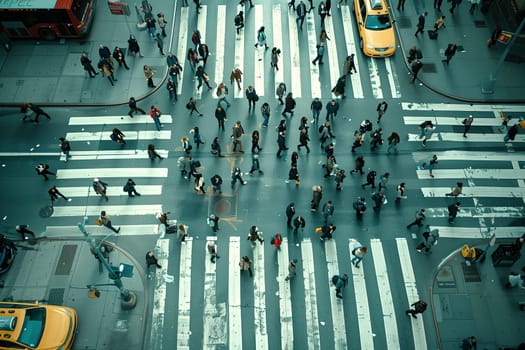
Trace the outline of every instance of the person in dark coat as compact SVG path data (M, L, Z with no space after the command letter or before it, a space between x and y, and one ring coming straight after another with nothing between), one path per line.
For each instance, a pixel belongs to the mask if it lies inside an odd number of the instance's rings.
M411 63L412 78L410 82L410 83L414 83L417 78L417 76L419 72L423 66L423 63L418 59Z
M448 215L449 213L448 220L449 224L453 224L456 217L460 209L461 202L457 202L448 206Z
M508 129L507 133L504 138L504 142L514 141L516 135L517 135L519 128L518 124L514 124Z
M292 221L296 211L295 210L295 205L292 201L287 207L286 210L287 222L287 226L288 228L292 228Z
M97 75L98 75L98 72L96 72L92 64L91 65L92 62L88 57L86 52L84 50L81 55L81 63L85 71L87 71L90 77L93 78Z
M366 203L364 197L359 197L353 204L353 209L355 210L357 219L362 219L362 217L367 208L366 207Z
M344 75L338 79L336 84L334 88L332 90L332 94L333 92L335 96L341 96L342 99L346 98L345 94L346 80L346 76Z
M364 189L366 186L371 185L372 188L376 188L375 181L376 175L377 175L376 171L372 170L367 174L367 178L365 179L368 181L360 186Z
M285 107L282 113L283 116L286 117L286 113L290 113L291 117L293 117L294 111L295 105L296 107L296 102L291 92L289 92L286 97L285 100Z
M339 104L336 100L332 99L326 106L326 113L327 111L326 117L326 121L329 121L331 117L333 119L335 116L336 118L339 108Z
M140 47L134 35L130 35L130 37L128 40L128 48L129 52L135 56L138 54L140 57L144 57L140 50Z
M128 100L128 105L130 109L130 110L128 113L128 114L132 119L133 117L133 113L137 113L146 114L146 112L142 109L137 106L137 103L134 97L130 97L129 102Z
M408 315L411 314L413 318L417 318L417 316L415 316L419 313L423 313L426 309L427 307L427 303L422 300L420 300L410 305L415 308L413 309L406 310L406 314Z
M44 111L43 109L38 106L31 103L29 103L28 106L28 108L32 110L35 114L34 121L32 122L36 123L36 124L40 122L38 120L40 115L44 115L48 120L51 120L51 116Z
M149 268L149 266L154 265L158 268L161 268L161 266L162 265L158 264L158 261L153 252L154 251L148 251L145 258L146 260L147 268Z
M124 66L126 70L129 70L129 68L125 59L125 56L121 49L119 47L115 47L113 54L113 58L118 62L119 66L120 67Z
M444 60L446 63L448 65L450 61L455 54L457 50L457 45L454 43L449 43L447 47L444 52L445 56L446 56L446 60Z
M314 185L312 188L313 192L313 197L311 201L311 211L313 212L317 211L317 209L322 198L322 187L318 185Z

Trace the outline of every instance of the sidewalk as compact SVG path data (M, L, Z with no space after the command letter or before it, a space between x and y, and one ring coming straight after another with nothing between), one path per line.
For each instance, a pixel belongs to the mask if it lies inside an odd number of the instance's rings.
M68 306L76 310L79 317L79 326L73 349L123 350L141 349L144 338L147 300L141 266L136 266L125 253L117 248L110 255L110 262L117 267L121 263L134 265L133 276L129 278L122 278L123 286L137 295L137 305L131 310L121 310L119 289L112 285L97 287L101 293L99 298L89 298L87 285L98 284L113 284L106 271L99 272L99 264L89 250L89 245L82 240L68 241L64 240L58 241L41 240L34 246L17 241L18 252L10 272L0 277L4 280L4 287L0 291L0 299L5 300L34 302L36 299L43 303Z
M431 298L433 317L440 341L443 350L458 350L463 339L474 335L478 341L478 349L499 349L509 347L515 349L520 343L525 342L525 323L521 321L525 315L525 311L520 311L518 303L525 301L525 290L517 288L506 289L504 285L510 272L520 272L521 267L525 265L525 260L524 256L511 267L493 267L491 255L494 250L502 242L496 242L495 246L490 248L485 263L473 263L470 267L466 265L459 249L455 251L445 260L441 264L432 281ZM479 244L478 248L485 249L487 244Z

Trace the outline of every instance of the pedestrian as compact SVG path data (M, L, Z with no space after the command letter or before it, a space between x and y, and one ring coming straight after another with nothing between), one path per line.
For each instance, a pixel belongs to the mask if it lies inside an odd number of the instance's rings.
M325 19L328 12L327 11L324 1L321 1L318 6L318 15L320 16L321 22L321 28L325 28Z
M328 102L325 108L327 113L326 116L326 121L329 121L331 117L332 121L337 115L339 108L339 103L334 99L333 99L329 102Z
M161 12L157 14L157 21L161 30L162 36L165 37L167 36L166 31L166 24L168 23L165 19L165 15Z
M248 239L252 244L253 247L256 243L254 242L259 241L261 245L262 244L264 243L264 239L262 237L262 233L260 232L259 231L257 226L254 225L250 227L250 228L248 236Z
M187 59L193 72L195 72L196 67L199 62L199 58L197 52L192 48L190 48L189 50L188 48Z
M259 144L260 140L260 135L258 130L254 130L252 133L252 143L251 152L254 153L254 152L258 153L263 150L262 149Z
M258 46L264 46L265 48L265 50L269 48L266 42L267 36L266 38L265 27L263 26L261 26L257 32L255 47L257 50Z
M296 108L296 102L294 98L293 97L292 92L289 92L286 97L285 100L285 107L282 113L282 114L285 118L287 115L285 114L290 113L290 116L293 117L295 106Z
M251 270L252 261L247 257L249 256L243 256L239 264L241 271L248 271L250 277L253 277L252 268Z
M156 33L155 40L156 43L160 53L163 56L165 56L165 54L163 50L164 48L164 42L162 38L160 33Z
M375 205L373 208L373 210L379 212L381 208L382 204L386 204L386 198L383 191L375 191L377 192L373 192L371 197L375 204Z
M518 287L522 289L525 289L525 274L511 273L508 276L508 282L505 283L505 288L509 289L511 288Z
M162 267L158 262L158 260L154 254L154 252L152 251L148 251L145 257L147 268L148 270L151 265L155 265L157 268L161 268Z
M193 134L193 140L197 147L198 150L200 144L205 144L205 142L202 138L201 136L199 127L196 126L188 132L190 132L190 134Z
M208 252L210 255L210 261L215 264L215 260L221 257L219 256L218 256L215 242L211 241L210 240L207 244L207 248Z
M444 0L434 0L434 8L441 12L441 8L442 2Z
M259 99L259 97L256 92L252 85L249 85L247 89L246 90L246 97L249 103L249 112L253 106L254 111L255 109L256 100L257 102Z
M23 225L17 225L15 228L16 231L21 234L22 238L22 240L27 240L26 234L31 235L34 240L36 237L35 233L33 231L29 230L29 225L25 225L25 224Z
M319 185L315 185L312 187L313 195L311 202L311 210L312 212L316 212L322 198L322 187Z
M417 57L418 50L416 46L417 45L414 45L410 47L409 53L407 57L407 60L409 64L413 62Z
M297 275L296 271L298 260L296 259L294 259L289 263L288 268L288 275L285 279L285 281L288 281Z
M366 210L366 205L365 198L363 197L358 197L356 201L353 204L353 209L355 210L356 214L356 218L360 220Z
M319 38L319 45L324 46L325 46L327 40L330 40L325 29L321 29L321 30Z
M416 38L418 35L418 33L424 34L424 30L426 17L428 14L428 13L426 10L425 12L419 15L418 20L417 26L417 30L415 33Z
M331 200L329 200L323 205L322 212L325 225L332 222L333 214L335 209L333 204Z
M438 164L438 158L436 154L434 154L430 160L428 164L429 174L430 177L434 178L433 171L434 166L437 164ZM424 161L421 166L422 169L425 169L427 165L426 161L425 163Z
M359 268L359 264L363 259L365 254L367 253L368 249L367 247L361 245L359 242L355 241L355 245L351 251L352 256L353 254L353 258L351 260L352 265L356 267L357 268Z
M294 181L296 186L300 185L300 181L298 169L296 164L292 163L291 167L288 174L288 180L293 181Z
M327 178L333 175L335 175L335 171L337 167L337 163L336 159L334 155L331 155L327 157L326 162L323 166L324 167L326 172L324 176L324 178Z
M212 88L209 83L209 77L207 73L204 70L203 66L198 66L196 70L195 76L197 79L198 80L198 84L197 89L200 89L203 83L204 82L210 91Z
M325 0L325 4L327 12L327 16L331 16L330 12L331 8L331 0Z
M461 182L457 182L456 186L450 193L444 194L447 196L451 196L455 197L459 196L462 192L463 183Z
M187 104L186 105L186 110L187 108L190 112L190 114L188 115L192 116L194 111L198 113L199 116L203 116L203 115L197 108L196 101L194 97L190 97L190 98Z
M355 132L355 137L354 141L352 145L351 152L354 153L355 153L355 149L361 147L363 143L363 136L362 134L357 132L356 134Z
M419 227L423 226L423 222L426 218L425 211L423 208L415 212L415 220L406 226L407 229L411 228L412 226L416 225Z
M111 58L111 52L108 47L101 44L99 45L99 51L98 49L100 59L103 60L107 60L112 66L113 64Z
M499 26L496 26L492 33L491 34L490 38L487 41L487 46L490 48L494 46L498 40L499 36L500 37L502 30Z
M340 299L344 298L343 297L342 293L348 282L348 276L349 275L345 274L343 276L335 275L332 278L332 283L334 284L336 292L336 297Z
M234 188L235 184L237 181L238 180L242 185L246 185L248 181L244 181L241 176L242 174L242 170L241 172L240 168L236 167L232 172L232 176L231 187Z
M125 56L121 49L118 46L114 48L113 54L113 58L116 60L120 67L124 66L126 70L129 70L129 68L125 59Z
M346 178L345 171L346 170L338 169L336 172L335 176L336 190L337 191L341 191L344 178Z
M457 215L460 210L461 203L459 201L448 206L448 222L449 224L453 224L455 219Z
M56 201L58 198L58 196L62 197L65 200L69 202L72 200L70 199L65 196L58 190L56 186L52 186L48 191L51 201Z
M463 340L461 347L462 350L477 350L477 339L473 336L472 336Z
M295 9L297 16L296 23L300 30L302 31L302 29L304 21L306 14L307 11L306 6L302 0L301 0L299 4L297 5ZM299 23L300 21L300 25Z
M319 116L322 109L322 104L319 98L315 97L317 98L314 98L312 102L311 101L310 109L312 112L312 119L311 123L317 123L318 121Z
M398 0L397 10L400 11L404 11L405 0Z
M222 194L222 190L221 188L223 181L219 174L215 174L210 180L210 181L212 185L212 189L214 193L218 191L220 193L218 194Z
M175 98L176 101L177 99L177 94L176 87L172 79L170 78L168 78L166 84L166 88L168 92L169 96L170 99Z
M239 90L241 90L242 75L243 74L242 71L238 68L234 68L230 76L231 84L235 81Z
M365 162L363 156L358 156L355 160L355 167L351 172L351 174L359 172L362 176L364 174L363 169Z
M313 65L316 65L318 61L319 63L318 62L319 65L323 64L323 58L325 50L325 46L324 46L317 44L316 47L316 51L317 55L313 61L312 62Z
M219 229L220 231L219 226L218 224L220 219L217 215L213 214L211 214L207 219L207 223L215 234Z
M215 111L215 118L217 119L218 125L218 129L223 131L225 130L224 123L225 119L226 121L226 113L224 109L219 105L218 105ZM192 109L190 114L194 112L192 111L197 109L196 108Z
M468 115L470 116L466 118L462 121L462 123L464 126L464 128L463 137L467 137L466 135L467 133L470 129L473 122L474 118L472 115Z
M444 19L445 21L445 16L441 16L435 21L434 26L434 31L432 32L436 33L439 29L447 27L445 25Z
M244 15L243 11L239 11L239 12L234 18L234 23L236 28L236 32L238 36L239 35L242 28L244 28Z
M148 30L149 35L153 38L151 39L155 39L156 33L156 26L155 22L153 18L148 18L146 21L146 26Z
M444 52L444 54L446 58L447 59L443 60L448 65L450 61L455 54L457 49L457 47L455 43L449 43L447 47Z
M406 184L403 182L399 184L396 189L396 200L395 198L396 203L399 203L401 199L407 199L407 197L405 194L406 188Z
M386 112L388 108L388 103L385 101L383 101L379 103L376 109L377 113L377 123L379 124L381 120L381 119Z
M271 242L272 245L279 251L280 251L281 245L283 240L282 235L281 233L276 233L276 235L272 237Z
M283 83L279 83L278 87L276 89L276 95L281 105L283 105L284 104L283 99L284 93L285 95L287 88L286 90L286 85Z
M504 142L514 141L516 135L517 135L519 128L518 123L517 123L508 128L507 134L504 137Z
M49 179L47 175L57 175L54 173L49 171L49 165L44 163L39 163L35 168L37 175L42 176L43 176L44 180L46 181L50 180Z
M461 0L453 0L449 1L451 2L451 9L450 7L449 11L452 15L454 13L454 9L461 3Z
M101 59L98 64L99 69L103 74L110 82L113 87L115 82L117 81L114 76L114 71L113 67L109 62L107 59Z
M286 147L286 132L284 131L280 131L278 134L277 142L278 146L278 150L276 155L279 159L281 156L281 152L289 149L290 148Z
M422 146L425 147L426 147L426 143L432 136L436 128L431 122L429 125L422 129L422 131L424 138L422 142Z
M136 184L131 178L129 178L123 188L124 192L127 192L129 197L134 197L135 195L140 196L141 194L137 192L135 188Z
M171 52L169 52L166 58L167 66L169 67L178 66L180 65L179 62L178 58Z
M97 178L94 178L92 186L96 194L100 195L106 199L107 202L109 199L106 193L108 185L108 184L104 182Z
M188 230L189 228L188 226L183 224L179 224L177 228L177 237L180 243L184 243L189 234Z
M183 150L184 150L187 155L189 155L192 149L192 145L190 144L189 139L187 136L183 136L181 139L181 146Z
M156 129L159 131L163 126L160 121L160 118L162 114L159 108L153 105L150 107L149 114L150 116L153 120L155 124Z
M437 244L437 243L439 236L439 229L435 229L431 230L429 225L427 225L424 232L422 234L423 240L416 248L416 252L421 253L424 249L426 253L430 253L432 247Z
M421 300L420 300L410 305L415 308L406 310L406 314L408 315L411 314L413 318L416 318L417 320L417 316L415 315L423 313L426 309L427 308L427 304L425 301Z
M342 75L337 81L336 84L331 91L337 97L341 96L342 99L346 98L345 94L346 82L346 75Z
M383 142L382 135L383 133L382 128L378 128L380 129L377 129L372 133L371 138L370 145L371 143L371 150L374 151L377 147L378 145L382 145L384 141Z
M299 158L298 152L294 152L296 151L292 152L291 159L290 158L291 164L291 166L295 166L297 167L298 158Z
M148 87L153 88L157 87L153 84L153 79L152 79L155 73L155 71L151 69L148 65L144 65L143 69L145 77L146 78Z
M261 113L263 117L263 120L262 127L268 127L269 120L270 116L270 107L268 103L266 102L264 102L261 107Z
M205 189L205 184L203 175L199 172L195 172L197 173L194 173L195 180L194 185L194 189L197 193L202 195L206 194Z
M297 149L299 152L301 147L305 147L307 151L307 153L310 153L310 147L309 149L308 143L310 140L308 133L308 129L306 128L302 128L300 131L299 140L299 144L297 145Z
M299 229L301 229L301 232L304 231L305 225L305 219L301 216L300 215L296 217L295 218L293 221L294 230L293 231L294 234L297 234Z
M417 76L419 72L423 66L423 63L418 59L411 64L412 80L411 78L410 83L414 83L417 78Z
M88 72L88 73L91 78L93 78L98 74L95 70L92 64L92 62L88 57L86 52L84 50L81 55L81 60L80 58L81 64L86 72Z
M219 106L221 102L225 102L227 104L227 108L229 108L231 106L230 102L226 98L228 94L228 89L225 85L224 83L220 83L217 88L216 93L216 94L218 98L218 104Z
M398 145L400 141L400 137L398 133L396 132L392 132L390 136L388 137L388 141L387 154L391 154L389 153L393 150L395 154L398 154L397 144Z
M370 170L372 171L369 171L366 177L366 181L368 181L360 186L364 189L366 186L371 185L372 188L376 188L375 181L376 175L377 177L377 172L374 170Z
M119 233L120 231L120 227L117 229L114 228L110 219L109 215L107 215L106 211L102 210L100 214L99 221L101 226L103 225L111 230L116 233Z
M277 71L279 70L278 66L279 56L281 52L280 48L274 47L271 52L271 67L276 69Z
M232 135L233 147L232 151L233 153L237 152L244 153L243 149L242 144L241 138L245 133L240 121L237 121L233 128L232 129Z
M147 149L148 155L148 156L152 161L156 159L157 158L161 160L165 158L162 157L156 152L155 147L153 144L149 144Z
M286 208L287 223L287 227L290 228L292 228L292 221L294 216L296 212L295 207L295 205L292 201Z
M385 172L384 174L380 176L379 184L378 189L380 191L382 191L382 189L386 189L388 184L389 180L390 173L389 172Z
M67 162L71 157L70 153L71 149L69 141L68 141L63 137L61 137L59 138L61 151L62 151L65 157L65 160L63 161Z
M138 55L137 54L141 57L144 57L140 50L140 47L134 35L131 34L129 39L128 40L128 51L134 56Z
M146 112L142 109L137 106L137 103L134 97L130 97L129 102L128 100L128 105L130 109L130 110L128 113L128 114L132 119L133 117L133 113L137 113L146 114Z
M194 4L195 2L196 8L196 13L197 15L200 14L199 9L203 8L202 7L200 3L200 0L193 0Z
M208 45L204 43L201 43L198 47L198 49L197 50L202 60L204 68L206 66L207 60L210 55L210 53Z
M125 138L124 140L125 135L121 130L117 128L113 128L112 132L110 135L110 139L115 142L120 143L123 147L126 143Z
M320 239L323 243L325 239L332 239L334 233L337 227L332 224L326 224L326 223L321 227L321 231L322 235L321 234Z

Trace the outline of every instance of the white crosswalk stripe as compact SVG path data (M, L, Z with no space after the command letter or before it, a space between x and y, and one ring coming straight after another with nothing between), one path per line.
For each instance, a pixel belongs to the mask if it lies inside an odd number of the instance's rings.
M282 19L281 4L274 4L272 8L272 18L273 42L273 46L281 50L281 55L280 55L278 64L279 70L275 72L274 79L274 91L268 96L276 96L275 92L278 85L284 82L284 72L282 56L283 47L282 30L281 17Z
M264 265L264 246L262 245L256 244L253 250L253 260L254 264L253 271L253 279L254 283L253 287L254 295L254 308L256 311L254 316L255 334L255 345L256 349L264 350L268 348L268 341L266 313L266 294L265 271L263 267Z
M228 319L229 341L230 348L242 350L242 333L241 310L240 276L239 262L240 260L240 237L235 236L231 236L229 240L228 275Z
M178 303L177 336L177 348L188 349L190 348L190 340L191 332L190 328L191 310L191 283L192 249L193 241L191 237L186 239L186 242L181 242L180 253L180 266L178 280L179 280Z
M239 68L243 73L245 72L244 67L244 50L245 46L244 33L244 28L239 31L239 32L235 37L234 60L234 68ZM244 98L244 82L246 77L244 73L240 83L240 90L235 86L234 91L234 98ZM238 4L236 14L240 11L244 9L244 7ZM236 85L235 80L234 85Z
M68 161L93 160L123 159L149 159L148 151L144 150L133 150L122 149L118 150L107 150L85 151L81 151L75 150L70 152L71 157ZM164 158L168 158L168 150L156 149L156 151L160 156ZM60 160L65 162L65 156L62 154L60 154ZM54 155L59 155L57 154L51 154Z
M154 124L148 113L143 115L136 115L132 118L129 118L129 116L94 116L70 117L68 124L69 126L84 125L114 125L118 124L122 125L137 124L151 124L152 128L154 128ZM168 124L173 123L173 119L171 115L167 114L163 114L161 117L161 122L164 124Z
M167 140L171 139L171 131L160 131L146 130L142 131L120 130L125 135L124 137L125 141L140 140ZM113 131L98 131L96 132L68 132L65 137L69 142L76 141L109 141L113 142L110 137Z
M91 178L120 178L129 176L125 174L132 174L134 178L147 177L159 177L166 178L168 175L168 168L92 168L88 169L58 169L56 175L57 179L68 179Z
M288 29L290 45L290 60L288 64L287 64L290 70L291 76L291 83L289 86L288 91L292 91L294 95L294 98L298 98L302 97L301 85L301 63L300 59L299 38L299 29L297 25L296 18L293 10L289 6L288 13Z
M355 73L351 74L350 77L354 98L359 99L364 99L364 94L359 72L360 71L359 64L360 59L356 54L356 50L358 47L354 40L354 22L351 15L349 6L341 6L341 11L343 22L343 27L345 36L346 50L348 56L354 53L354 61L356 66L359 70L357 74Z
M292 310L291 300L292 298L290 282L285 280L289 274L288 269L290 259L288 253L288 238L283 238L281 249L278 254L279 273L277 278L279 287L279 305L280 313L281 335L281 349L293 350L294 341Z
M189 76L193 77L192 68L188 69L189 73L186 72L187 51L188 39L188 27L189 7L181 7L181 12L179 20L180 28L178 38L178 46L176 55L182 68L181 76L185 79ZM183 83L180 79L177 89L177 94L181 96Z
M215 47L215 59L214 79L216 86L223 82L226 84L226 80L224 80L229 78L224 76L224 57L225 37L226 15L226 5L218 5L217 8L216 46ZM217 98L216 93L212 94L213 98Z
M308 349L321 349L320 340L320 335L316 288L315 273L313 250L311 240L305 239L301 244L303 275L303 279L305 295L304 305L306 316L306 325L307 343Z
M332 317L332 321L334 336L334 347L337 349L347 349L346 330L343 306L343 300L336 297L335 293L330 293L330 301ZM328 283L334 275L340 275L335 241L329 240L324 243L325 247L325 251L328 274Z

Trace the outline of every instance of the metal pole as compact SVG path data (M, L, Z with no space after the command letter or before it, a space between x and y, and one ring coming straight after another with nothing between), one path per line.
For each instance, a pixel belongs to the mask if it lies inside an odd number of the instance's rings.
M516 41L522 30L525 25L525 17L524 17L515 33L513 35L511 40L505 49L498 62L493 72L489 76L487 80L483 85L481 91L484 94L490 94L494 93L494 89L496 81L497 76L510 50Z

